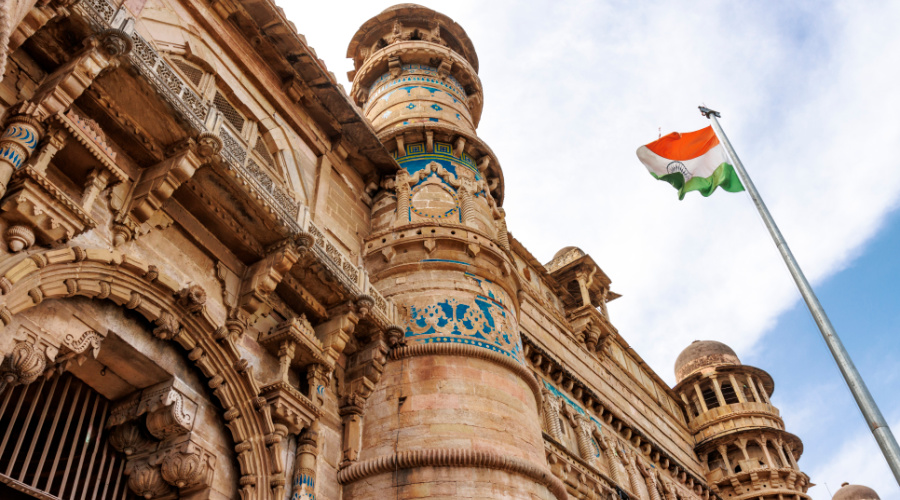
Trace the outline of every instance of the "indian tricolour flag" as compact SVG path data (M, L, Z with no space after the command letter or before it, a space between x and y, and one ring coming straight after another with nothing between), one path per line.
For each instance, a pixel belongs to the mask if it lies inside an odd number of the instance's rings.
M678 190L679 199L683 199L688 191L698 191L705 197L710 195L718 187L730 192L738 192L744 189L732 165L727 162L725 152L711 126L697 131L685 133L674 132L641 147L637 151L637 156L655 178L668 182Z

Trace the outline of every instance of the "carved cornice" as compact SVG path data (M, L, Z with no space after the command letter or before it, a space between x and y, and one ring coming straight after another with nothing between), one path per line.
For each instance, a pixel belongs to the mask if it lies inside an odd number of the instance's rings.
M524 366L508 356L476 346L461 344L439 343L430 343L426 344L417 344L391 349L390 358L396 360L412 357L441 355L465 357L485 360L502 366L512 371L526 383L535 395L536 404L540 407L541 403L541 386L531 371Z
M426 467L477 468L497 470L521 475L547 487L550 492L559 500L568 500L568 495L564 484L548 470L525 460L496 453L466 449L427 449L403 452L354 463L341 470L338 474L338 481L342 484L349 484L371 476L403 469Z

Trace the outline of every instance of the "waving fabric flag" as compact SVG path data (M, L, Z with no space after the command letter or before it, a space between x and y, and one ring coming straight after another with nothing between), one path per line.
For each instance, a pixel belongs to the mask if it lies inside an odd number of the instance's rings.
M682 133L674 132L646 145L640 147L637 151L637 156L655 178L668 182L678 190L680 200L690 191L699 191L704 197L708 196L719 187L729 192L740 192L744 189L732 165L727 162L724 150L711 126L694 132Z

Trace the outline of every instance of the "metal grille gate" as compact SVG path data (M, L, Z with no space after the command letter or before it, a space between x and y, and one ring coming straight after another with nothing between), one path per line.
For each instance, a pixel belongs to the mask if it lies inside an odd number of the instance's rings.
M7 390L0 400L0 482L36 498L76 500L117 500L131 497L127 489L124 474L125 460L109 446L104 427L111 406L108 400L72 375L66 373L49 379L41 379L29 385L19 386Z

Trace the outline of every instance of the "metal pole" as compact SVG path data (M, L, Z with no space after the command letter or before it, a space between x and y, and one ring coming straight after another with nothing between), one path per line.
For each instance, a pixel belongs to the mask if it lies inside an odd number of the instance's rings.
M884 418L811 287L757 190L717 120L720 114L716 111L700 106L701 113L711 120L715 132L733 161L735 169L766 225L816 323L880 448L899 485L900 483L900 448Z

